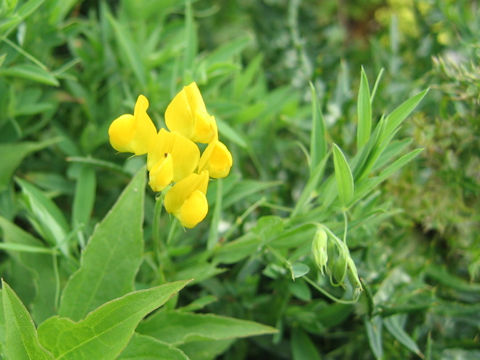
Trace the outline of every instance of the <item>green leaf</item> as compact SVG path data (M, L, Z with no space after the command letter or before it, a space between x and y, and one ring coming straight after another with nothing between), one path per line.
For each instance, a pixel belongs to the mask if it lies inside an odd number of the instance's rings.
M307 212L309 208L307 206L311 200L315 197L315 190L323 176L326 164L329 156L324 156L320 163L316 166L310 174L310 176L297 202L291 215L291 219L303 212Z
M361 72L361 76L360 87L357 99L357 115L358 119L357 134L357 148L359 149L363 147L368 141L370 136L372 123L372 112L370 98L370 93L368 81L367 77L362 66Z
M222 340L236 338L276 333L277 329L268 326L249 321L210 314L202 314L186 313L175 311L163 311L155 314L140 324L137 330L140 333L151 336L170 344L182 344L194 341L203 340Z
M0 243L0 250L11 251L29 253L41 253L54 254L58 252L56 250L44 247L28 245L23 244L7 243Z
M423 150L423 149L419 148L421 149L416 149L402 156L389 165L384 169L382 170L378 176L381 180L382 181L389 177L395 172L406 165L407 163L411 161L419 155Z
M354 186L353 177L350 168L346 159L340 148L335 144L333 146L333 155L334 161L335 177L337 185L337 188L341 202L344 207L348 207L349 204L353 198L354 192Z
M376 359L379 360L383 359L382 331L382 319L379 315L371 319L365 318L364 322L370 347Z
M194 19L192 5L191 0L187 0L185 4L186 5L185 14L185 35L184 44L185 48L184 53L184 63L183 65L184 81L187 81L185 74L190 71L190 76L193 69L196 53L197 55L198 38L197 40L196 25Z
M233 241L231 241L215 249L214 263L224 263L228 264L235 263L259 251L259 247L262 243L262 239L258 236L252 233L248 233L243 236Z
M430 89L425 89L425 90L417 94L404 102L391 112L386 118L386 122L385 133L384 138L387 137L395 131L401 124L410 114L415 108L427 93Z
M36 229L48 243L60 249L63 254L69 254L69 250L67 240L67 235L69 232L69 226L63 214L53 201L46 196L42 191L35 186L21 179L15 179L22 189L25 205L30 215L30 220Z
M306 264L300 263L294 263L292 266L292 278L295 279L303 276L307 274L310 270L310 269Z
M53 86L59 86L60 84L56 78L50 72L35 64L26 63L28 64L21 64L13 66L6 68L0 68L0 76L7 76L16 77L33 81Z
M401 315L395 315L397 316L392 316L384 318L383 322L388 331L390 332L393 337L412 352L417 354L419 357L423 358L423 355L420 350L418 346L415 342L405 331L400 324L400 319Z
M40 344L34 324L27 310L20 300L8 284L2 280L2 298L5 323L5 352L8 359L23 360L47 360L53 358Z
M56 316L47 320L38 327L39 342L46 348L52 352L56 359L68 360L81 359L96 359L102 353L102 360L116 359L128 343L140 321L149 313L161 306L186 285L189 281L177 281L149 289L132 292L124 296L106 303L93 311L82 321L74 322L68 318Z
M293 360L320 360L321 358L314 344L311 340L307 333L302 330L298 328L294 328L292 332L291 347L293 358Z
M207 341L197 341L186 343L178 347L192 360L211 360L216 359L230 347L235 340L228 339L227 340Z
M58 139L54 139L36 143L32 142L21 142L9 144L0 144L0 156L2 160L0 163L0 191L4 190L8 184L15 170L26 156L33 152L38 151L58 141Z
M73 205L72 217L73 227L83 224L87 224L94 206L96 183L96 177L94 168L87 165L82 165L77 181Z
M188 360L190 359L179 349L169 344L160 341L152 337L138 334L136 333L126 348L122 353L118 359L121 360Z
M313 173L316 168L317 168L319 163L325 158L327 153L326 130L325 122L321 108L321 105L318 99L315 87L312 83L310 83L312 103L312 127L310 143L310 173Z
M136 175L120 196L115 204L103 220L95 229L81 257L81 265L77 272L72 275L68 281L62 295L59 315L68 317L74 320L82 319L87 313L109 300L117 298L134 289L134 279L142 260L143 250L143 242L142 229L144 206L145 178L145 171L143 167Z
M226 43L213 51L205 57L204 61L208 66L212 66L218 63L227 61L233 57L233 56L238 54L246 47L252 42L252 38L249 34L235 39L231 39Z
M1 247L9 253L9 255L17 259L24 266L30 270L35 287L36 292L32 307L32 314L36 322L40 322L53 315L56 309L55 305L57 286L56 278L54 274L52 256L45 253L54 251L45 247L43 243L11 222L0 216L0 226L3 231L4 242L0 243Z
M146 88L146 84L147 84L144 66L141 60L140 54L142 54L137 47L131 36L131 32L126 30L123 25L117 22L112 15L108 11L107 16L108 20L113 28L116 41L117 41L121 55L126 58L126 62L131 68L134 74L142 87L142 88Z
M19 25L22 22L36 10L45 0L29 0L20 7L13 17L9 18L5 21L0 22L0 35L5 35L5 38L8 33L15 29L15 27Z

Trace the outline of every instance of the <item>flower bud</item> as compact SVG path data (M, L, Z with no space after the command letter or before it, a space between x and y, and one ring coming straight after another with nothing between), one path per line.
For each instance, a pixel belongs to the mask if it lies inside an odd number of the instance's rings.
M328 236L326 232L322 228L318 228L316 233L312 242L312 251L315 263L320 271L323 276L328 260L327 246L328 240Z
M330 242L328 248L327 247L328 255L330 260L327 267L327 271L330 275L330 282L332 286L344 286L344 281L347 271L347 260L349 257L348 250L344 244L339 242Z

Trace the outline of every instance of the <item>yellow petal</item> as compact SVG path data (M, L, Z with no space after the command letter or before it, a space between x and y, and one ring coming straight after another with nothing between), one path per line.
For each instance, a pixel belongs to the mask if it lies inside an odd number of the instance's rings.
M197 82L193 82L188 85L184 87L185 92L191 107L191 108L196 110L197 111L205 113L207 112L201 93L196 83Z
M170 131L175 131L196 142L207 143L213 139L217 131L215 120L207 111L203 99L196 83L193 82L182 89L174 98L167 107L165 114L165 122Z
M231 154L228 149L224 144L217 140L210 143L204 151L200 159L199 164L199 170L207 170L212 178L221 178L226 177L229 173L233 163L233 159Z
M149 184L153 191L157 192L161 191L171 183L173 179L173 172L174 174L172 156L169 154L167 154L163 161L159 161L154 165L150 171L149 176Z
M194 142L190 140L178 133L173 133L173 142L171 152L174 162L174 181L176 182L184 178L194 172L197 167L199 161L200 155L200 151L198 147Z
M166 154L170 154L172 156L173 166L173 181L177 182L192 173L197 167L200 156L200 152L196 144L182 135L175 132L171 133L164 129L161 129L155 139L154 144L148 153L147 164L147 168L150 170L159 161L163 161Z
M199 190L195 190L186 200L181 207L179 212L175 214L183 226L187 228L193 228L200 222L204 219L208 212L208 203L205 194Z
M121 152L131 152L137 155L141 155L147 153L156 136L156 128L146 111L148 107L148 100L142 95L140 95L137 100L133 117L129 114L123 115L116 119L111 125L109 129L110 142L115 149Z
M205 112L201 112L197 110L194 114L195 121L194 122L195 126L194 131L192 138L193 141L203 143L208 143L212 141L217 136L217 128L216 123L214 117Z
M163 161L165 155L171 152L172 145L174 140L171 133L166 130L162 128L155 137L148 152L147 161L147 169L149 170L159 161Z
M167 193L165 197L164 205L167 212L172 213L178 213L185 202L190 196L194 191L198 190L206 195L208 183L209 176L207 171L203 171L203 172L199 174L193 173L189 175L185 178L176 183Z
M189 138L193 137L194 127L194 120L188 97L184 87L172 100L167 107L165 114L165 121L166 125L170 131L176 131Z
M120 152L134 152L131 146L133 136L134 132L134 119L133 115L129 114L124 114L119 117L113 121L108 130L109 137L111 146L116 150Z

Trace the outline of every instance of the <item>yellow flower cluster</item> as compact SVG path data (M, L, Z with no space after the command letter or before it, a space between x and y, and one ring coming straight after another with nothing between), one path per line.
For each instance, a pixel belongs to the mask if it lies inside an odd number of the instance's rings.
M149 172L149 186L156 192L161 191L169 185L174 183L165 196L164 206L167 212L174 214L185 227L192 228L205 218L208 211L208 203L206 197L209 178L223 178L229 174L232 164L232 156L228 149L218 138L218 130L214 117L207 112L203 99L196 83L193 82L181 90L168 105L165 114L165 122L168 130L163 128L158 131L146 111L149 105L148 100L142 94L138 97L134 110L134 114L124 114L113 121L109 128L109 136L112 147L119 152L129 152L138 155L147 154L147 168ZM197 143L208 144L201 155Z

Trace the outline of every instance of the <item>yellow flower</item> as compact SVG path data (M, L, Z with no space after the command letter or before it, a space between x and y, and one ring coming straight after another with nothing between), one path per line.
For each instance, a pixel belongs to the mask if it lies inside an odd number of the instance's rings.
M153 191L161 191L173 181L176 182L181 180L193 172L196 168L199 162L200 152L197 145L179 133L173 132L169 132L165 129L161 129L156 136L152 145L148 152L147 167L150 172L150 179L149 183Z
M174 98L167 107L165 114L165 122L169 130L178 132L190 139L196 142L205 143L211 142L217 135L217 127L214 117L208 114L203 99L196 83L193 82L182 89Z
M204 219L208 211L208 203L206 197L209 175L207 171L203 171L199 174L193 173L176 183L166 194L164 204L167 212L174 214L185 228L194 228L198 223Z
M113 121L108 130L111 145L116 150L120 152L130 152L136 155L141 155L147 153L149 148L153 142L156 135L156 128L146 111L149 105L147 98L140 94L136 102L133 115L127 114L122 115Z
M219 141L215 139L207 146L202 155L199 162L199 171L207 170L212 178L222 178L228 176L233 162L232 156L228 149L224 144Z

